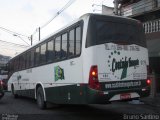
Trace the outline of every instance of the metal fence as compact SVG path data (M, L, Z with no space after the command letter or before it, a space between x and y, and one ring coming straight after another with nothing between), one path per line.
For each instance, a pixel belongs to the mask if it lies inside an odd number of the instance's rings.
M149 33L158 32L160 31L160 19L155 19L157 20L148 21L144 23L143 22L143 26L145 33Z

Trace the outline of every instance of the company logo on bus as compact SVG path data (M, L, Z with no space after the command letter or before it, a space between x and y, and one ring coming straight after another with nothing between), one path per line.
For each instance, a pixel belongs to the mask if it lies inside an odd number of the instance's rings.
M137 59L134 60L130 57L126 57L128 56L121 57L121 52L114 50L116 51L111 52L111 54L107 57L109 57L108 64L108 68L109 66L110 70L116 78L121 79L123 79L127 77L128 75L129 77L129 74L127 75L128 68L133 67L136 69L136 66L140 65L139 64L139 60ZM122 70L122 72L120 76L116 76L115 73L115 72L119 70ZM120 56L118 58L118 60L116 56Z
M57 66L55 68L54 66L55 77L55 81L62 80L64 80L64 71L61 67Z

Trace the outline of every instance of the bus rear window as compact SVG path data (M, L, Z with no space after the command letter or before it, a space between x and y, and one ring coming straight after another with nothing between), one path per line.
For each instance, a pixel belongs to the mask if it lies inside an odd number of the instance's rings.
M144 34L142 25L137 23L138 24L132 23L134 22L129 23L129 20L122 19L125 21L121 22L115 20L111 21L103 20L97 20L93 19L95 20L90 20L89 26L88 29L87 43L86 46L87 47L95 45L103 44L108 43L125 44L135 44L144 47L146 47L145 36ZM127 21L127 23L124 22Z

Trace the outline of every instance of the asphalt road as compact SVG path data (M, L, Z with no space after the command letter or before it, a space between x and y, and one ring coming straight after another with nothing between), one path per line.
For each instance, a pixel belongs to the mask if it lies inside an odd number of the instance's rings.
M4 97L0 100L0 115L1 113L0 120L50 120L48 119L56 120L118 120L122 119L123 120L127 119L131 119L131 117L135 117L141 119L142 119L148 115L152 115L152 117L158 117L160 120L160 108L147 105L143 104L132 104L124 102L118 102L106 105L55 105L49 105L49 108L46 110L41 110L37 107L36 102L35 100L27 98L22 97L15 100L11 94L12 93L6 93Z

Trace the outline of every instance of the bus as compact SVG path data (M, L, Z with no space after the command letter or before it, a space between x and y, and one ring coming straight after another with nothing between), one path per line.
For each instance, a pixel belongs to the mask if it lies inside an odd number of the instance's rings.
M150 87L150 81L147 76L147 69L149 64L148 55L148 51L146 45L145 36L142 25L139 21L122 17L87 13L79 18L80 19L74 21L70 24L50 35L45 39L16 56L9 61L9 73L8 90L11 91L15 98L19 96L27 96L36 99L38 106L42 109L46 108L46 103L63 104L105 104L110 103L113 101L119 101L137 99L142 97L146 97L149 95Z

